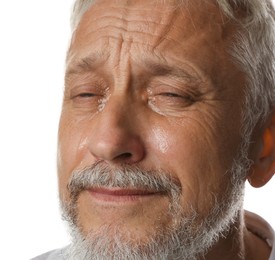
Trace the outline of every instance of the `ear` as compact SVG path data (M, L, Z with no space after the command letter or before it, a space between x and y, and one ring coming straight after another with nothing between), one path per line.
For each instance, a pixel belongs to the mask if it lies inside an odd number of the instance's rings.
M263 131L260 140L261 144L261 148L257 156L249 174L247 179L252 186L257 188L263 186L271 179L275 172L275 113L273 113Z

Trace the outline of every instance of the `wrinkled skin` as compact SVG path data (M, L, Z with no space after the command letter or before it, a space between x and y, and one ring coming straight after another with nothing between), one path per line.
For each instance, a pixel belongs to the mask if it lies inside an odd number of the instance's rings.
M229 184L229 176L225 173L230 169L241 142L241 123L243 95L245 77L233 63L228 52L236 27L224 17L215 5L210 3L195 4L199 1L193 1L188 10L183 6L175 8L170 3L136 0L134 1L97 1L83 17L75 34L68 55L64 100L59 133L59 155L58 162L60 193L62 200L68 201L69 197L66 187L73 170L86 168L96 162L101 162L115 166L123 164L136 165L144 169L162 169L168 172L181 184L182 190L181 205L188 213L190 204L200 213L201 218L205 217L213 207L214 197L221 198ZM87 192L83 192L78 201L79 220L85 232L99 228L103 224L123 224L126 229L141 239L146 239L146 232L170 224L172 220L162 212L168 211L168 197L156 195L113 202L95 198Z

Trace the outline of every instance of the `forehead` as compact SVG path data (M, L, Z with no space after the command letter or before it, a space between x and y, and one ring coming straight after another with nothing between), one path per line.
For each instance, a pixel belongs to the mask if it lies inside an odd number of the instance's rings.
M228 59L228 50L232 42L233 33L236 29L236 26L224 16L218 7L215 1L207 0L178 1L174 0L158 0L154 1L142 0L129 1L123 0L108 1L102 0L96 0L82 18L73 38L69 52L67 65L70 65L77 62L81 59L90 56L93 61L107 59L115 53L118 45L125 42L132 46L128 51L133 54L130 59L137 60L142 59L149 56L157 58L169 64L171 60L180 63L183 57L187 60L191 60L196 63L200 63L201 70L207 73L213 72L212 66L217 66L222 67L221 63ZM209 62L213 64L210 67Z

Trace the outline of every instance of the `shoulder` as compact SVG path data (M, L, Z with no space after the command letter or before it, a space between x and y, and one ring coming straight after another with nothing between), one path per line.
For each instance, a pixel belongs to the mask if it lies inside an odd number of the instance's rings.
M262 218L256 214L248 211L245 211L245 221L247 229L254 233L255 234L259 237L266 241L269 246L272 247L274 244L274 231L270 225Z
M63 248L61 249L53 250L43 254L31 259L32 260L65 260L64 256L64 252L65 248Z
M272 251L269 260L275 260L275 234L273 229L272 228L264 219L257 215L251 212L247 211L245 211L245 222L247 229L266 242L271 249Z

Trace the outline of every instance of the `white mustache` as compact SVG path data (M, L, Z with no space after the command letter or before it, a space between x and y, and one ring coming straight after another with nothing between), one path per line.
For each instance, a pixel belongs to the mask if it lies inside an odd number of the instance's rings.
M76 198L81 191L92 188L96 187L113 188L129 188L142 189L157 192L163 192L169 194L180 194L182 189L179 181L171 176L170 174L163 171L157 170L148 170L150 171L143 170L138 167L134 166L125 165L117 167L111 167L110 165L100 162L81 170L74 171L69 182L67 187L70 194L72 198Z

